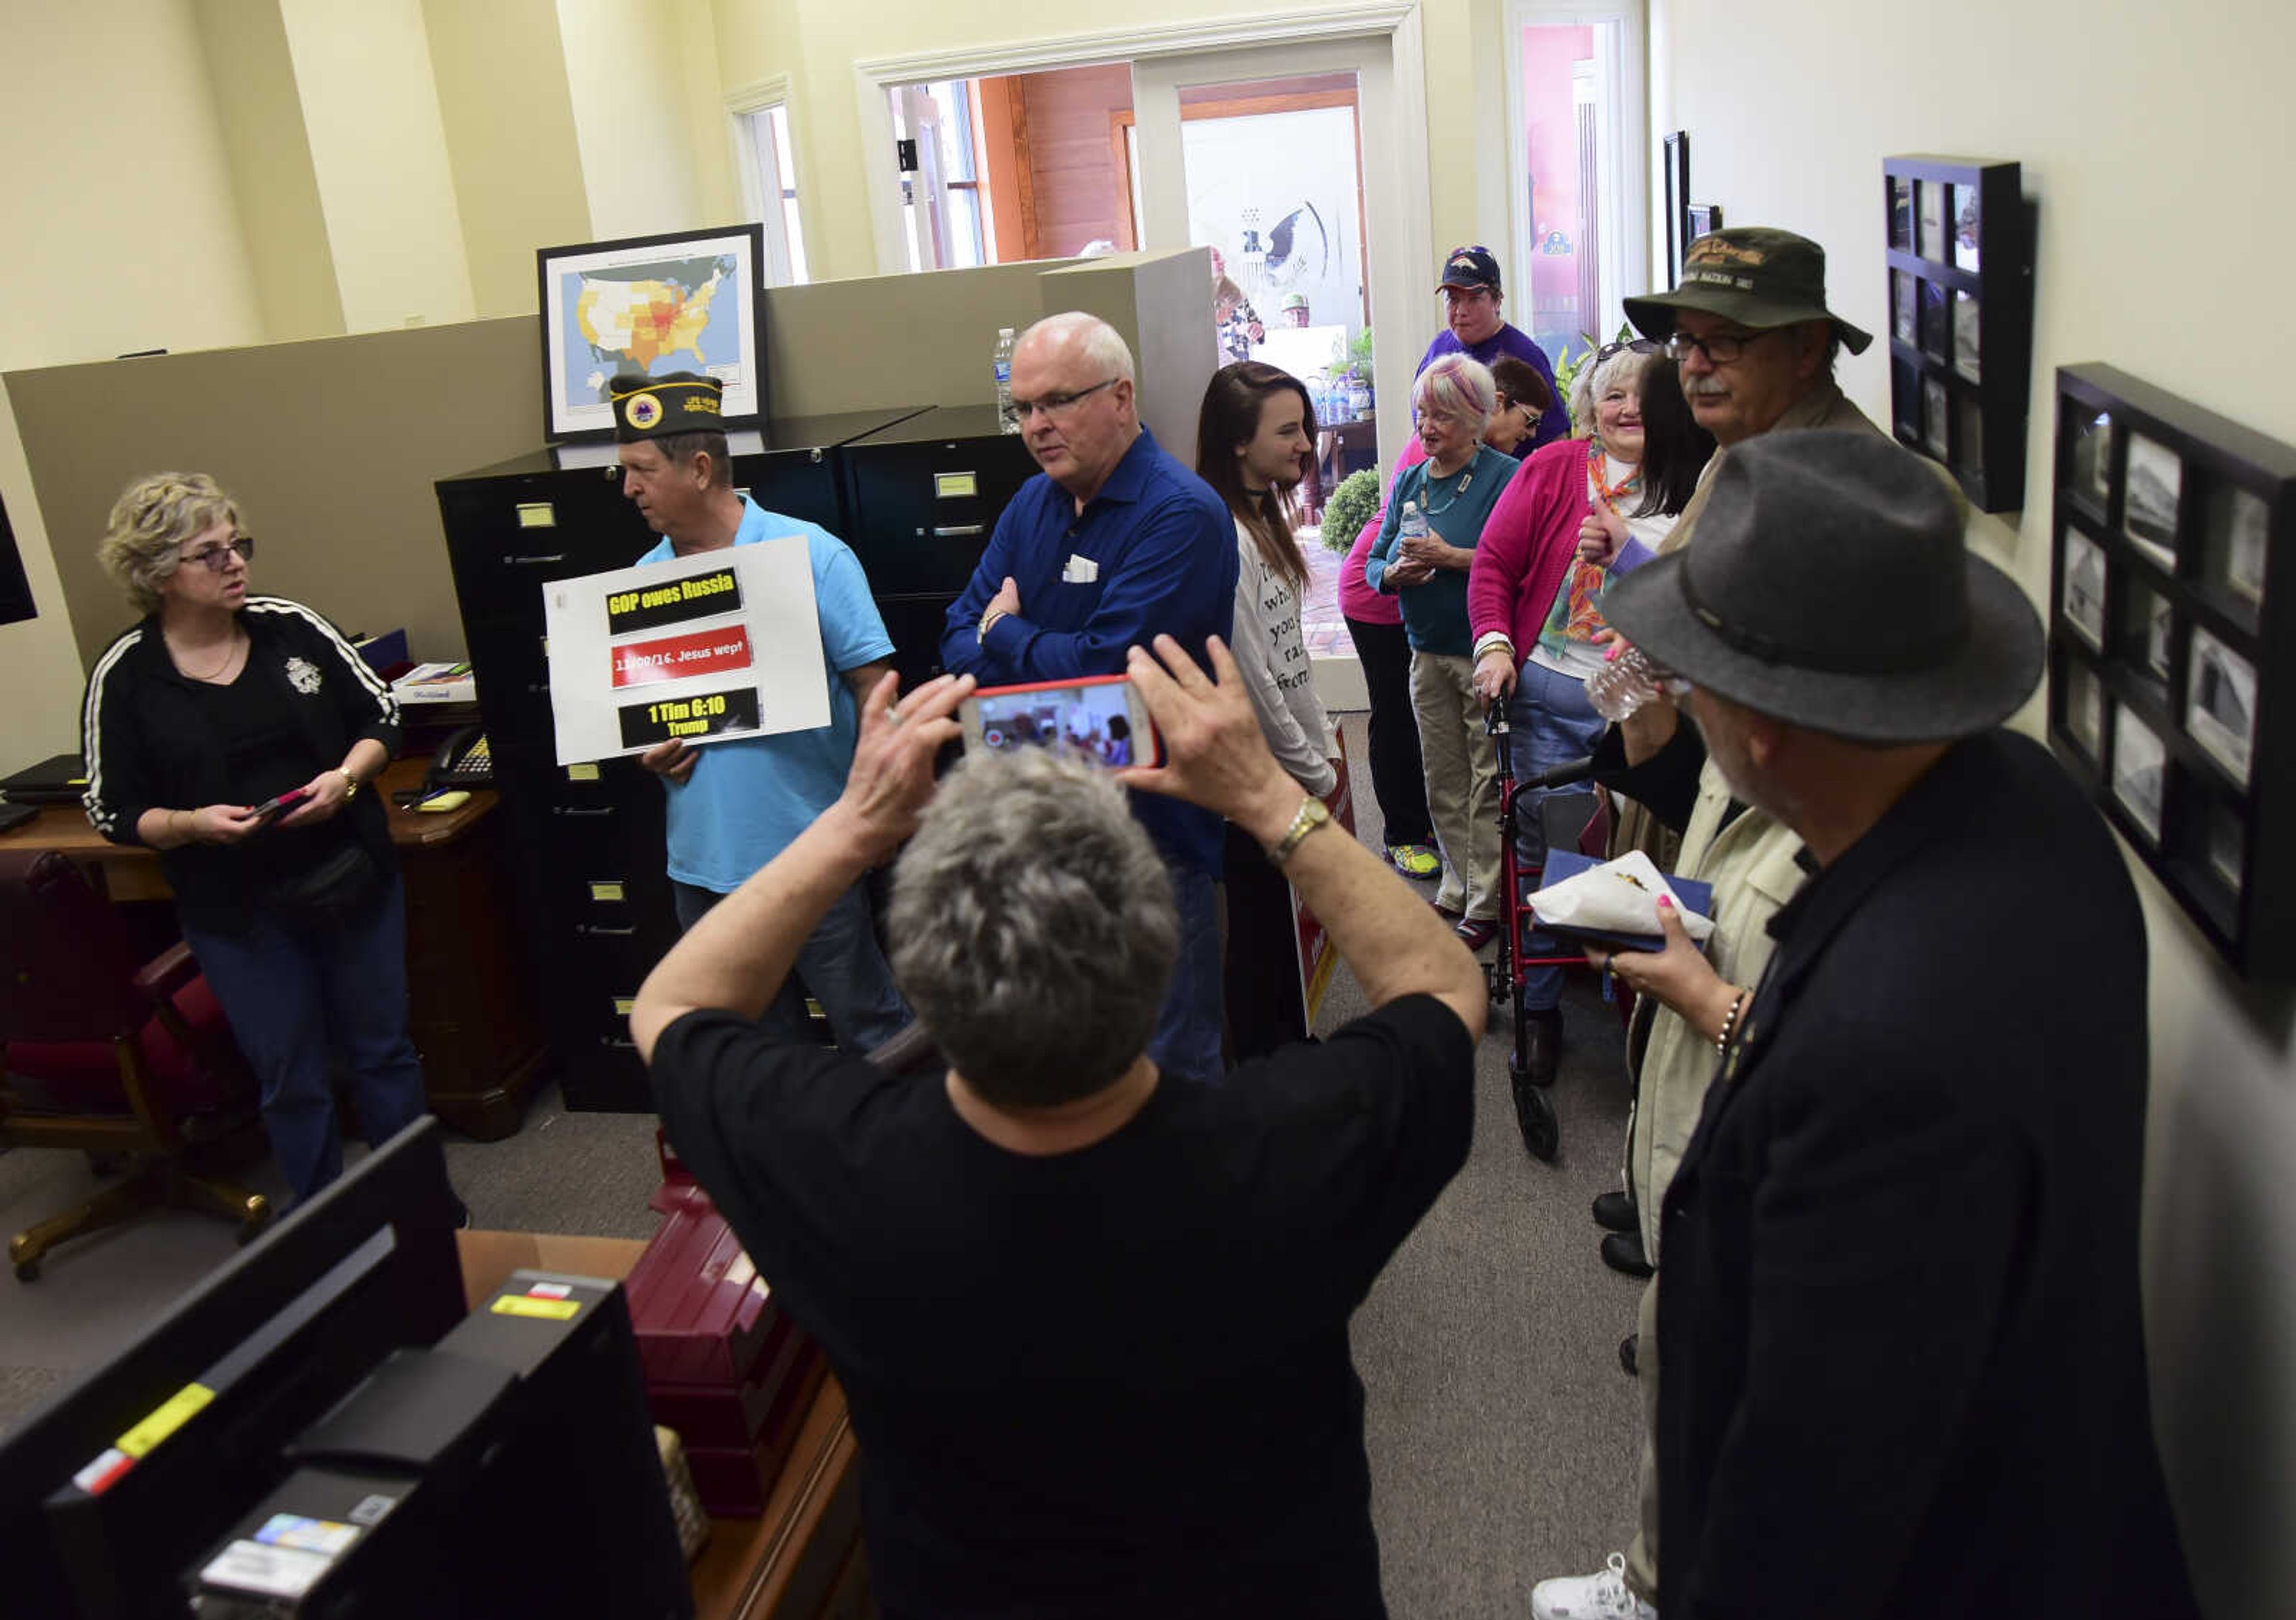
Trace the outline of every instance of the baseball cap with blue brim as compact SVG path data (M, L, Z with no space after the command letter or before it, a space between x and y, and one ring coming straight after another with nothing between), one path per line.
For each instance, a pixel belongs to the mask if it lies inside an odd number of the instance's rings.
M1871 334L1838 316L1825 307L1825 255L1820 245L1793 233L1769 227L1733 227L1709 233L1690 245L1677 285L1671 292L1624 299L1624 313L1637 330L1652 339L1663 340L1675 331L1675 311L1686 309L1716 315L1757 331L1810 321L1828 320L1851 354L1862 353L1872 341Z

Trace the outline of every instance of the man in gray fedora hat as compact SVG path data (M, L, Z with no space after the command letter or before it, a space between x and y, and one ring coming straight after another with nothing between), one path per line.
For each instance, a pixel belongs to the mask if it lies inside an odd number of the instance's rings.
M1715 479L1699 544L1621 579L1604 602L1611 624L1686 686L1689 710L1734 794L1795 830L1818 870L1770 924L1775 950L1756 988L1738 994L1717 1040L1718 1073L1660 1213L1666 1255L1657 1302L1660 1591L1668 1616L2191 1616L2194 1611L2152 1438L2136 1270L2147 1048L2144 926L2124 864L2092 807L2041 747L2001 727L2038 683L2045 649L2035 611L2013 580L1965 552L1956 503L1923 462L1874 435L1786 431L1738 447Z

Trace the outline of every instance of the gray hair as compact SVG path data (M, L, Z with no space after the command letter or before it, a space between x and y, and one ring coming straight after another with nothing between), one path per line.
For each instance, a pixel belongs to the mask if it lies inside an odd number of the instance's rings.
M1573 380L1570 405L1571 417L1582 438L1599 440L1596 407L1614 381L1623 380L1630 389L1638 388L1641 375L1655 356L1624 348L1596 365L1581 365Z
M219 522L240 523L236 506L210 475L169 471L148 475L132 483L115 502L96 554L100 564L122 588L139 610L149 613L160 607L160 584L176 571L183 545Z
M706 452L711 456L711 487L730 487L732 483L731 457L727 436L721 430L703 429L685 432L655 435L650 441L673 468L689 464L697 454Z
M1105 321L1084 312L1071 311L1049 315L1027 327L1017 341L1023 344L1034 340L1054 344L1075 343L1098 371L1110 377L1137 381L1133 355L1122 335Z
M1114 1081L1145 1051L1179 948L1177 906L1161 857L1129 811L1124 793L1101 769L1048 749L1024 748L1010 753L970 755L941 786L895 871L890 919L895 978L951 1065L982 1098L1003 1107L1047 1107L1091 1094Z
M1496 407L1496 387L1488 368L1464 353L1450 353L1438 357L1422 372L1414 385L1413 402L1415 410L1433 413L1470 425L1478 438Z

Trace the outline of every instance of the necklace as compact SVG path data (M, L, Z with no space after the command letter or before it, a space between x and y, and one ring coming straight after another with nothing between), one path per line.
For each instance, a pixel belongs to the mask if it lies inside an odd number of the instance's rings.
M214 683L238 659L243 645L242 636L235 622L226 641L222 659L211 667L204 671L193 670L178 652L176 658L177 667L186 678L201 683Z
M1465 492L1474 474L1472 460L1451 487L1449 498L1439 506L1434 502L1435 480L1432 474L1426 479L1424 510L1430 517L1449 510Z

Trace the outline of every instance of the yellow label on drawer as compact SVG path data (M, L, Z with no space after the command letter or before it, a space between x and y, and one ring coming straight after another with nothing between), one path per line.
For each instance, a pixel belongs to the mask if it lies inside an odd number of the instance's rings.
M617 1016L627 1017L634 1011L635 998L619 997L614 1000L614 1010Z
M566 767L568 780L571 781L596 781L601 780L600 767L594 763L578 763Z
M591 897L594 902L622 902L625 898L624 886L619 882L593 882L588 885Z
M493 1313L561 1321L570 1320L579 1313L582 1304L578 1300L537 1298L523 1295L504 1295L496 1298L489 1306Z
M554 506L551 502L519 503L515 509L519 527L523 529L555 528Z
M201 1384L189 1383L116 1441L116 1449L140 1460L214 1398L214 1392Z
M979 492L977 474L969 471L935 473L934 481L936 497L941 499L975 497Z

